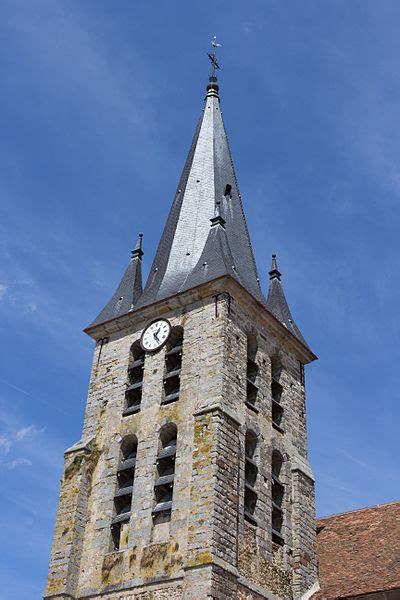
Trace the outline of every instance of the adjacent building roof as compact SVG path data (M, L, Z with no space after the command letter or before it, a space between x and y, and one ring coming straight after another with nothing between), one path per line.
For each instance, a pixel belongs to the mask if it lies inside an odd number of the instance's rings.
M158 248L143 292L141 278L141 240L114 295L92 324L98 324L125 314L131 310L151 304L225 275L233 277L257 300L261 303L292 333L305 345L304 339L294 322L287 304L277 268L272 270L269 293L267 302L262 293L226 133L220 108L219 88L216 77L211 76L207 88L205 103Z
M380 592L400 589L400 502L394 502L323 518L318 521L318 548L320 592L313 596L313 600L347 598ZM393 597L388 595L388 599Z

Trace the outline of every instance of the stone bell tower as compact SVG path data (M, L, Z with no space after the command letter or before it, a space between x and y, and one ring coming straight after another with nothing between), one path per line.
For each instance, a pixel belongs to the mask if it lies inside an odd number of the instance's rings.
M318 589L314 505L314 480L307 458L304 365L316 359L295 324L285 298L275 256L272 261L267 299L261 290L220 108L219 86L214 75L207 86L205 102L168 219L144 288L141 281L142 241L141 235L115 295L85 332L96 341L82 439L67 450L45 599L171 600L244 599L307 599Z

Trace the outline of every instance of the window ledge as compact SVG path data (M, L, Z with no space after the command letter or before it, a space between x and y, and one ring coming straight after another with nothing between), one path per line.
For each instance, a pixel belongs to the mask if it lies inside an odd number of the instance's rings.
M168 484L172 486L172 485L174 481L174 474L170 474L172 475L167 475L159 477L156 481L154 485L157 487L161 486L168 485Z
M135 390L139 388L142 388L143 384L143 381L138 381L140 382L137 382L128 386L125 391L125 392L129 392Z
M273 422L272 423L273 428L277 430L278 431L283 434L285 432L284 429L277 424Z
M131 457L133 458L126 459L122 461L121 462L118 468L118 472L122 472L124 471L135 467L136 459L136 457Z
M165 374L164 379L164 383L170 379L174 378L175 377L180 377L181 369L179 368Z
M130 510L129 512L123 513L119 515L116 515L112 520L112 525L116 525L115 524L129 521L131 513Z
M257 521L252 514L247 511L244 511L244 516L245 520L253 526L257 527Z
M163 502L158 504L154 507L152 513L154 514L153 515L164 512L170 512L172 508L172 501L166 501L168 502Z
M283 546L285 542L284 538L281 533L273 529L272 530L272 541L282 546Z
M128 416L136 413L140 411L141 407L140 403L139 405L135 405L130 407L127 407L123 412L123 416Z
M115 492L114 497L115 498L123 496L127 496L132 495L133 487L133 485L130 485L119 489Z
M174 347L167 352L166 351L166 356L170 356L181 352L182 350L182 345L179 345Z
M130 365L128 369L129 370L144 366L144 359L136 359L138 360L133 361Z
M245 458L245 462L247 462L256 468L258 472L258 466L254 459L246 455Z
M255 381L248 377L247 376L246 382L247 380L247 384L251 387L252 387L258 391L259 388L258 387L255 382Z
M275 475L273 473L271 477L273 483L278 485L282 487L283 488L284 486L280 479Z
M175 445L173 446L169 446L161 450L157 458L157 460L173 456L175 456L176 452L176 447Z
M251 403L247 401L245 401L245 405L250 409L257 414L259 413L259 410Z
M178 392L171 394L167 395L162 399L161 404L163 405L171 403L179 399L179 392Z

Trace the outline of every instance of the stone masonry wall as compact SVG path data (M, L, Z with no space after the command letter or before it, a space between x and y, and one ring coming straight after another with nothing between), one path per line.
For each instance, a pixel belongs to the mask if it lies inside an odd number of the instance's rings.
M292 473L293 497L293 565L294 569L293 588L296 597L299 597L307 591L315 582L318 568L316 543L314 509L315 503L314 482L300 470L295 469Z
M217 443L214 452L217 470L214 484L215 488L213 522L213 554L233 566L237 566L237 545L239 516L238 512L239 500L239 471L240 439L238 433L239 423L225 414L218 412L212 416L217 426Z
M239 535L238 543L239 557L238 567L241 574L284 599L297 598L311 587L317 578L315 536L315 515L312 474L307 461L307 442L305 408L305 396L302 367L297 358L287 351L284 346L260 325L257 315L243 310L240 302L232 299L226 335L226 355L224 363L224 383L223 404L230 407L241 424L241 456L244 456L244 436L247 429L257 434L258 446L256 457L258 464L258 474L256 486L258 497L255 514L257 527L244 521L244 457L240 462L241 474L240 478ZM271 542L271 459L274 448L285 458L280 479L285 486L283 534L286 540L283 548ZM256 337L258 347L255 360L259 368L256 384L259 388L256 411L243 404L246 396L246 360L248 335ZM272 356L279 356L283 366L280 379L283 389L281 401L284 411L282 427L283 434L272 427L271 370L271 360Z
M252 598L267 597L271 591L280 600L289 600L310 587L315 580L316 562L313 538L314 516L312 476L307 463L304 389L299 362L261 324L258 312L242 306L241 299L226 296L210 297L173 310L164 307L152 317L166 316L173 326L183 326L184 334L180 394L176 402L162 406L165 348L145 358L141 411L129 416L123 417L130 347L137 341L148 322L133 319L126 331L111 334L107 343L96 344L81 446L89 445L96 453L89 470L83 468L88 450L84 450L79 470L69 479L67 459L60 500L47 594L68 593L71 598L104 598L124 600L239 598L250 583L258 586ZM121 442L125 435L136 435L138 442L131 515L120 551L113 551L110 526L114 513L114 497ZM168 423L174 423L178 430L171 522L154 525L152 514L160 429ZM275 447L286 458L282 476L285 485L284 524L285 546L276 548L271 539L271 454ZM244 520L244 439L248 429L256 434L258 442L256 458L258 462L256 526ZM271 423L271 355L281 356L284 414L283 433L276 431ZM245 405L246 388L247 336L250 332L256 337L259 393L256 411ZM66 523L70 523L68 540L65 544Z
M85 447L81 447L67 453L66 452L64 474L61 484L60 503L62 510L58 511L46 590L46 595L50 596L67 597L75 595L82 550L84 529L87 512L87 507L93 473L98 459L98 450L93 444L89 444Z

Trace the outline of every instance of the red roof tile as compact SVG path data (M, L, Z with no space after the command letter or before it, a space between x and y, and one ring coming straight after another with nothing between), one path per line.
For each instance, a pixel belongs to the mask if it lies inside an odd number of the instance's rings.
M400 501L323 518L318 521L318 551L321 592L313 596L313 600L322 599L332 599L400 588Z

